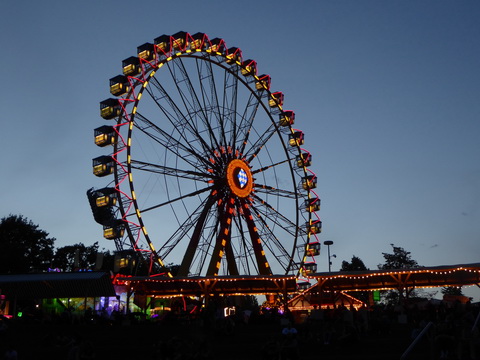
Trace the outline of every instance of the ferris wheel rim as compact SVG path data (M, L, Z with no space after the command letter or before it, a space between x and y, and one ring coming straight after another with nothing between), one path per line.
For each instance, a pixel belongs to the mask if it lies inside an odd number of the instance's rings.
M209 56L221 57L226 58L225 53L208 51L203 51L200 48L195 51L185 48L158 62L156 66L149 65L150 69L145 74L142 66L142 75L143 79L141 81L136 78L137 84L131 87L130 92L122 99L125 103L130 102L134 109L129 113L125 111L118 115L117 126L120 126L127 121L129 127L126 146L127 156L130 160L132 141L132 133L134 129L134 124L138 106L143 93L159 69L169 62L179 58L189 58L193 57L202 61L207 61L221 67L226 71L230 71L230 68L219 62L213 61ZM130 189L132 195L127 205L120 199L122 218L126 219L133 214L136 214L139 225L134 225L140 228L148 244L152 253L156 253L155 248L145 228L141 214L143 210L140 209L135 195L135 187L132 172L132 163L129 159L126 171L124 163L117 161L115 168L115 178L116 188L119 188L119 184L127 179ZM297 245L297 241L301 237L299 224L300 220L299 216L299 211L296 211L296 224L294 245L291 251L290 258L293 259L293 254ZM245 198L250 195L251 189L243 194L238 186L232 185L234 180L232 173L227 179L230 181L230 189L234 189L240 191L234 194L240 198ZM276 130L272 132L280 137L280 130L268 110L264 109ZM245 172L249 181L253 183L253 177L247 165L237 167ZM238 80L254 94L254 90L250 88L247 82L242 79L239 74L236 74ZM299 200L301 197L295 186L294 189L296 206L299 207ZM269 100L275 99L272 92L268 89L264 89ZM289 162L293 182L295 182L296 175L291 162ZM288 157L288 152L286 142L281 142ZM242 67L242 63L237 60L233 63L238 67ZM132 231L128 225L127 230L131 239L132 237ZM280 113L284 111L281 104L277 105ZM306 167L302 170L306 178L308 173ZM122 151L115 146L115 155ZM135 89L141 84L140 91L135 94ZM205 57L194 56L199 53L206 54ZM292 126L288 124L288 131L292 132ZM291 263L290 261L286 274L290 271ZM265 108L265 104L260 100L260 105ZM307 188L307 197L310 198L310 192ZM131 240L132 244L136 244L138 240ZM258 82L259 78L255 73L254 77ZM160 257L159 258L161 265L165 265ZM129 212L133 206L134 213ZM299 154L301 151L299 146L297 146ZM208 193L209 188L203 191ZM247 160L242 164L248 164ZM138 232L138 238L141 232Z

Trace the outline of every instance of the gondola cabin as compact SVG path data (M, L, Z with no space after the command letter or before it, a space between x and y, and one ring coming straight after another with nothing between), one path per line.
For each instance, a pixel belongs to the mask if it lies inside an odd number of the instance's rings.
M306 282L298 282L297 285L298 290L303 291L304 291L310 288L311 284L310 283L305 281Z
M306 152L296 156L297 165L299 168L312 166L311 165L311 161L312 157L310 153L308 152Z
M307 262L303 264L304 273L309 274L315 273L317 270L317 264L313 262Z
M227 50L226 60L227 64L233 64L237 62L241 62L242 58L242 54L240 49L236 47L232 47Z
M158 54L163 54L165 55L170 52L172 47L171 44L171 40L170 36L164 34L154 39L154 43L156 50Z
M109 80L110 86L110 93L115 96L120 96L125 94L130 91L130 85L127 77L123 75L117 75Z
M270 76L266 74L263 74L259 76L257 82L256 80L255 86L257 90L269 90L270 88L271 82L271 78Z
M115 206L117 202L117 191L113 188L106 188L98 190L95 193L95 203L97 207L100 207Z
M133 76L137 75L141 73L141 67L139 58L137 57L132 56L122 61L122 64L123 74L127 76Z
M316 212L320 210L320 199L318 198L311 198L313 199L309 199L305 200L305 203L304 203L306 211L312 213L312 212Z
M111 126L105 126L107 125L94 129L94 136L95 144L100 147L102 147L115 144L115 132L113 127Z
M300 146L304 144L304 133L301 131L295 131L294 133L290 133L289 136L289 145L292 146Z
M314 175L309 175L305 177L304 177L302 181L302 186L304 190L307 190L316 188L317 184L317 177Z
M223 39L219 38L215 38L210 41L210 45L211 46L207 47L207 51L210 51L216 53L224 53L226 49L226 45Z
M312 256L316 256L320 255L321 246L320 242L310 242L312 243L308 243L307 251L307 255Z
M118 223L112 226L105 226L103 232L103 234L104 238L109 239L115 239L122 238L124 234L124 225L120 222L122 221L118 221Z
M182 31L180 32L175 33L177 34L172 35L172 44L174 49L178 51L183 51L188 45L188 33Z
M241 71L242 75L246 76L255 75L256 75L257 67L257 65L255 61L250 59L242 62L242 66Z
M208 38L206 34L204 33L199 32L191 36L190 49L195 50L204 50L207 46L208 42Z
M154 45L151 43L146 43L136 48L138 49L137 50L138 58L148 61L154 60L155 56Z
M295 121L295 115L294 111L288 110L284 111L279 115L279 126L285 127L293 125Z
M133 252L127 250L123 250L115 253L114 262L114 267L113 269L114 273L118 273L122 271L121 269L130 268L131 271L134 268L137 261L136 258L136 254Z
M120 115L122 111L122 109L118 100L114 98L110 98L100 102L100 114L102 118L107 119L107 120L112 119Z
M109 175L113 173L114 167L114 162L111 156L102 156L95 158L92 160L93 164L93 172L95 176L101 177Z
M96 204L98 207L111 206L117 205L116 204L117 200L115 196L109 195L103 195L105 196L101 196L96 199Z
M317 234L321 232L322 226L322 222L318 220L319 221L311 222L306 222L306 228L308 233L311 234Z
M281 92L276 92L272 93L270 98L269 101L269 106L272 108L283 106L284 98L284 94Z

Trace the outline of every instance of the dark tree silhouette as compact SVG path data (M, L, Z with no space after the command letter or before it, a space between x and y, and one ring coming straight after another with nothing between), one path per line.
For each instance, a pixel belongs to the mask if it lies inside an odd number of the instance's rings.
M443 287L441 290L442 294L445 295L464 296L463 292L461 287L451 286L447 286L449 287Z
M411 253L407 251L401 247L394 246L394 244L390 244L393 249L393 254L386 253L382 253L385 259L385 264L379 264L377 268L386 270L389 269L396 269L413 268L418 267L417 261L411 258Z
M385 259L385 264L379 264L378 268L382 270L397 269L408 269L415 268L419 267L418 262L411 257L411 253L407 251L401 247L394 246L394 244L390 244L393 249L393 253L382 253ZM383 293L384 300L388 303L394 304L398 303L403 302L405 298L413 297L417 296L414 290L408 290L401 288L397 290L393 290L389 291Z
M342 261L342 265L340 271L344 272L353 271L360 271L369 270L365 265L363 261L358 257L354 255L353 254L351 261L351 262L346 261ZM366 303L369 301L370 292L366 291L353 291L349 292L349 294L354 297Z
M353 255L351 261L351 262L346 261L342 261L342 263L340 271L356 271L369 270L365 265L363 261L358 257Z
M99 252L99 246L97 241L93 245L87 246L82 243L61 247L57 249L53 258L52 265L53 267L65 272L74 271L85 270L110 271L114 269L114 263L115 255L104 249Z
M57 249L53 258L52 266L66 272L70 271L87 270L94 270L97 259L98 246L98 242L95 242L92 246L86 246L81 243L66 246L58 248Z
M48 270L53 255L55 238L50 238L46 231L39 229L39 226L21 215L10 215L0 220L0 245L2 250L0 252L0 273L20 273L43 272Z

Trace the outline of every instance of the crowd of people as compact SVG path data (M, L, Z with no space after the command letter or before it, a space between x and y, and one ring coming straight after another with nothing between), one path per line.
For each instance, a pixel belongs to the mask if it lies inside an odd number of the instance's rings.
M151 318L141 314L127 314L121 311L112 312L87 310L80 313L73 313L69 310L56 316L42 314L35 318L1 319L0 324L0 354L4 354L4 359L36 359L41 358L82 360L102 358L114 358L119 359L136 358L169 360L200 359L254 359L277 360L317 358L355 359L372 359L399 358L415 342L410 358L425 358L447 360L474 360L478 358L480 341L479 324L479 308L471 304L429 302L407 306L379 305L357 309L349 306L341 306L300 311L282 311L276 308L237 308L235 312L225 316L222 308L213 304L199 312L192 313L179 309Z

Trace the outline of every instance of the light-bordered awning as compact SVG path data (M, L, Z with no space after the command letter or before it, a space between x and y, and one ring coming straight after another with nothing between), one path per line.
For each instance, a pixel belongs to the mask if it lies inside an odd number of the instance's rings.
M282 294L294 292L296 289L296 278L292 276L271 275L273 276L233 276L199 277L182 277L170 278L162 276L134 277L119 276L116 280L116 284L130 286L130 290L138 294L152 295L162 297L187 296L239 295Z
M429 267L421 267L406 269L372 270L343 272L326 272L310 274L309 277L315 279L317 282L309 291L351 291L400 289L434 287L455 286L480 285L480 263L473 264L448 265Z

